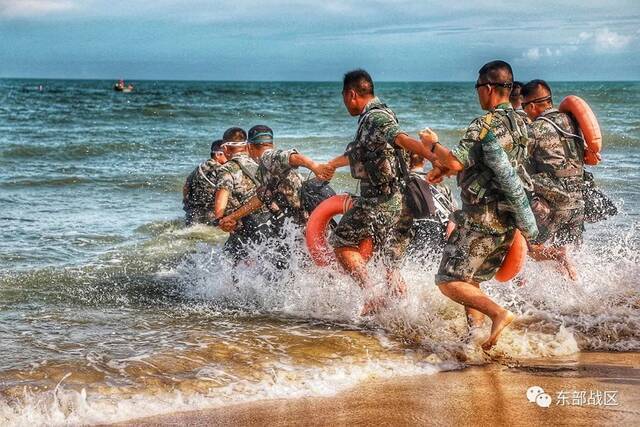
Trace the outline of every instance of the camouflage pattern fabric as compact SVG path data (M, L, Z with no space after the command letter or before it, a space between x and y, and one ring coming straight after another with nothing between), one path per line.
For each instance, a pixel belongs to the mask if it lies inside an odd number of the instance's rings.
M583 173L583 142L563 135L549 122L538 117L530 126L530 135L528 149L530 160L529 165L530 173L534 186L534 194L545 199L553 209L576 209L584 206L583 197L584 182ZM569 116L554 109L550 109L544 112L541 116L553 122L561 129L570 134L578 134L578 129ZM574 175L572 176L557 176L559 175Z
M261 201L267 206L272 206L280 211L273 214L283 214L289 217L293 217L295 221L301 224L305 224L308 217L303 208L300 192L304 180L300 173L294 168L290 166L289 161L290 155L299 153L296 149L284 150L278 150L274 149L264 152L259 161L256 177L262 185L257 189L257 194Z
M531 119L530 119L526 113L522 108L519 108L514 110L518 115L522 117L523 121L528 125L532 123Z
M238 163L242 164L246 170L255 175L259 166L250 158L247 153L240 153L235 155L220 168L218 175L218 189L225 189L229 191L229 199L227 207L225 211L225 216L230 214L244 204L256 194L256 186L252 179L245 175Z
M353 178L360 180L361 195L368 197L376 197L382 195L389 195L398 189L398 167L395 155L395 139L399 134L404 133L400 128L395 114L375 96L365 107L359 119L359 126L355 138L347 147L345 154L349 159L350 167Z
M515 233L514 229L499 235L480 232L463 225L457 225L445 245L440 265L435 279L436 285L454 281L462 281L470 283L480 283L492 279L500 267L513 240Z
M394 228L400 219L403 208L403 197L399 192L395 192L390 196L383 196L375 198L354 197L354 207L345 213L330 237L330 243L335 247L358 247L363 240L369 237L374 238L374 243L377 248L387 248L389 238L395 232Z
M526 157L526 126L522 118L514 112L509 104L502 104L492 113L490 129L483 131L486 121L485 115L472 121L463 138L452 153L465 167L458 178L462 193L463 208L453 213L456 228L447 241L436 278L436 285L451 281L462 281L478 283L491 279L499 268L512 242L515 231L516 219L513 213L520 210L520 226L527 228L523 231L535 235L538 231L524 191L524 186L521 178ZM470 187L480 182L475 177L483 175L491 177L479 189ZM515 121L516 131L509 127L504 117L510 112ZM485 193L492 197L485 197Z
M568 209L559 210L550 208L548 204L543 200L535 198L532 203L532 208L536 218L539 231L539 235L531 243L540 244L550 244L557 247L569 244L578 245L582 244L582 237L584 229L584 217L585 213L584 208Z
M186 196L183 200L183 209L186 214L186 221L187 225L195 223L212 224L215 219L214 213L215 195L217 188L217 178L221 165L213 159L209 159L194 169L186 180L187 192Z
M453 149L452 153L465 168L459 175L458 183L461 188L461 197L463 204L462 211L456 211L456 225L463 220L478 231L496 234L503 234L512 229L515 225L513 216L508 209L499 209L499 202L503 197L502 191L498 189L493 181L493 174L490 170L490 178L487 184L487 188L480 188L497 196L491 201L485 201L476 194L476 189L472 189L470 185L475 183L473 178L479 168L484 172L489 168L484 165L484 154L480 136L484 127L485 116L481 116L472 121L457 147ZM526 160L526 143L527 127L519 115L514 114L519 132L524 135L525 141L516 141L512 132L507 126L504 120L492 120L491 130L496 142L508 156L512 163L518 163L518 176L527 175L524 171L524 164ZM492 114L502 114L506 111L513 110L508 104L500 104L500 111L496 110ZM525 190L530 186L526 185Z

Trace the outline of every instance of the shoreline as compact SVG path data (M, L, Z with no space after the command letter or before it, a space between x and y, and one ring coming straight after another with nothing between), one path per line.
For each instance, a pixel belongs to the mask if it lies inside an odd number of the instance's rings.
M570 359L514 361L507 366L498 363L427 375L368 381L333 396L267 400L236 404L210 409L180 412L129 420L115 425L122 426L145 425L361 425L369 424L386 425L428 424L433 425L640 425L640 352L611 353L607 352L577 353ZM527 400L526 393L530 386L540 386L552 397L551 406L545 409ZM608 405L596 396L608 391Z

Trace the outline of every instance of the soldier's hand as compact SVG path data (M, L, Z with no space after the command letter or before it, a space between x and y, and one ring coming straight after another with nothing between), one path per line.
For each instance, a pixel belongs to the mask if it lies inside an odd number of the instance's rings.
M316 169L316 170L313 171L318 178L325 181L330 181L332 178L334 174L336 169L334 166L327 164L319 164Z
M434 131L429 128L424 129L417 133L424 144L433 144L439 141L438 136Z
M220 219L219 226L219 228L226 232L230 232L234 231L237 226L237 221L231 218L227 217Z
M436 184L441 183L446 175L446 169L443 169L439 167L434 167L427 173L426 180L431 184Z

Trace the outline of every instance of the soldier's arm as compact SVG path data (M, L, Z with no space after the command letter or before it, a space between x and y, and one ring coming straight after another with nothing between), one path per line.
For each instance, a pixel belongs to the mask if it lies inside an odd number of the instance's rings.
M233 188L233 178L232 174L227 171L223 169L218 177L217 184L217 189L215 194L214 211L214 216L218 219L223 217L225 210L227 206L230 195Z
M216 192L215 197L214 212L215 218L223 218L225 210L227 206L230 193L229 189L223 188L219 188Z
M293 152L289 157L289 165L293 167L298 167L302 166L310 170L319 178L327 181L331 179L335 170L335 169L328 165L324 164L320 164L314 161L310 158L298 152Z
M243 205L235 211L220 220L219 227L224 231L229 232L233 231L236 227L237 221L252 213L261 208L264 204L259 198L258 196L254 196L250 199Z

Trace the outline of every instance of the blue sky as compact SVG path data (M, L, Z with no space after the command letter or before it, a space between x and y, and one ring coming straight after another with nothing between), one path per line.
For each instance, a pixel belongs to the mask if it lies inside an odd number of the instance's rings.
M486 61L499 58L511 62L520 81L536 77L552 80L640 80L640 0L564 0L525 2L495 0L491 2L473 1L337 0L305 1L237 0L233 1L177 0L0 0L0 77L171 79L232 80L338 80L344 71L357 67L367 68L377 80L474 80L479 67Z

